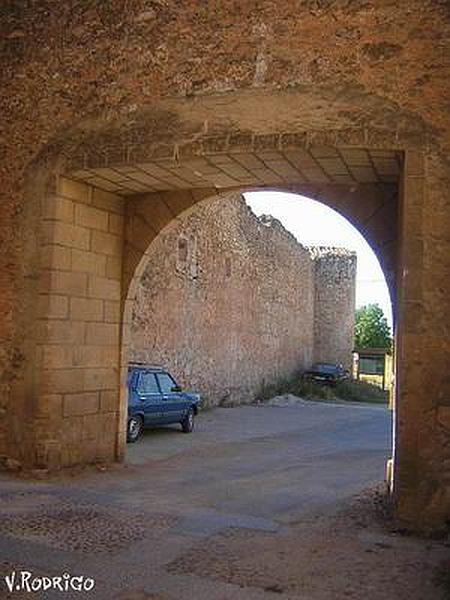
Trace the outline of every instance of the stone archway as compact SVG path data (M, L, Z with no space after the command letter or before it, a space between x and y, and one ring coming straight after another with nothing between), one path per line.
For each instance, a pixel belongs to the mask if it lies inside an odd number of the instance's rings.
M79 123L75 114L67 118L68 133L51 132L45 139L52 140L38 153L28 176L29 190L21 196L19 226L20 276L8 290L8 302L14 306L14 337L5 344L10 410L2 412L5 435L0 438L1 455L18 459L26 466L53 467L122 458L124 444L124 401L119 401L120 347L126 348L127 335L121 333L121 321L127 322L129 292L151 240L164 226L202 198L231 190L271 188L297 191L330 204L361 230L377 253L396 301L398 341L398 397L396 423L397 441L394 472L399 513L410 523L441 523L449 506L446 465L448 422L446 367L448 356L446 321L448 257L447 200L448 167L431 127L417 115L358 86L324 84L298 85L282 90L259 86L252 88L165 99L108 115L100 108L91 114L103 116ZM7 320L0 326L9 332Z

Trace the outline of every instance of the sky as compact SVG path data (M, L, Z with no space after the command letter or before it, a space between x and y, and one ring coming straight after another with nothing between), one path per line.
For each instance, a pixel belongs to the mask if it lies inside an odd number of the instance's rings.
M383 310L390 326L392 327L392 315L389 294L385 279L377 258L370 246L354 226L341 215L324 204L299 195L280 192L263 191L246 193L245 200L257 216L264 214L271 215L280 221L286 229L292 233L302 245L319 245L343 247L357 252L356 301L356 307L371 303L378 303Z

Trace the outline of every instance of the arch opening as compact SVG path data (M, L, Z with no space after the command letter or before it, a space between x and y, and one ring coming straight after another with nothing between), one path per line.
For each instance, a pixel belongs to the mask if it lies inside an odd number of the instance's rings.
M263 390L276 389L281 380L293 380L318 361L342 363L351 370L355 300L354 275L354 255L346 251L320 252L316 281L314 281L314 249L305 247L275 220L255 216L268 210L249 209L239 192L204 198L178 216L159 232L146 252L133 288L134 298L128 297L130 314L126 322L131 331L125 335L130 341L125 367L131 359L147 364L158 364L169 370L185 388L200 392L209 407L230 406L253 402ZM246 199L268 196L272 212L276 212L277 202L302 203L299 195L262 191L246 195ZM334 225L342 219L357 242L377 261L372 251L350 223L320 203L326 211L333 212ZM141 462L147 450L132 445L129 460ZM379 460L378 475L381 481L390 452L388 442L384 454ZM275 309L276 314L288 313L287 318L273 319ZM254 273L265 269L267 274L258 279ZM385 299L389 305L389 293L385 284ZM340 324L330 318L330 308ZM321 295L321 301L315 303L315 295ZM149 435L144 441L149 444L153 438ZM161 421L152 425L158 427L165 424ZM296 295L298 302L288 302ZM325 288L319 289L325 277ZM281 256L284 263L276 265ZM293 214L288 219L292 227ZM311 222L302 225L311 228Z
M264 238L265 230L274 223L269 217L256 219L246 213L245 203L237 193L220 199L203 199L189 215L180 217L160 232L147 252L137 291L139 310L133 309L134 319L133 329L140 342L134 345L132 358L156 362L169 360L164 351L165 344L178 347L178 361L173 351L169 364L179 372L181 363L192 362L196 351L196 347L189 347L188 338L195 336L199 339L204 338L205 320L193 325L196 311L202 318L207 314L210 326L216 317L215 304L230 305L226 313L230 318L234 310L232 303L250 303L253 299L251 285L258 289L263 285L257 278L244 289L240 283L244 279L251 280L253 272L266 260L273 273L276 269L267 247L270 237ZM330 264L329 273L325 267L323 276L331 280L342 281L342 273L332 271L339 268L337 254L341 252L341 264L351 263L351 251L359 250L361 265L356 287L358 297L356 307L369 302L383 304L391 324L389 291L377 259L367 242L346 219L324 205L295 195L277 192L257 192L246 194L246 199L259 216L269 209L293 227L296 219L310 219L294 230L303 246L311 246L315 239L317 248L306 248L289 239L289 233L281 225L273 240L278 246L292 242L291 251L298 250L298 262L305 262L305 272L297 275L305 278L305 302L300 306L287 308L298 315L303 311L308 313L312 331L314 296L314 286L310 281L314 266L314 259L328 255ZM321 338L325 347L327 338L337 338L338 318L342 324L345 351L313 352L311 335L304 353L309 359L298 360L297 369L310 367L313 359L342 363L351 368L350 358L353 350L353 331L355 290L351 284L344 295L345 315L336 314L336 323L331 322L328 315L328 331L316 332L317 342ZM372 283L381 283L381 292L371 296L364 289L365 282ZM217 297L212 293L216 282L218 287L228 285L228 296ZM268 310L268 306L252 309L247 317ZM252 232L236 241L246 226ZM232 208L227 215L224 205L231 199ZM244 262L250 265L255 261L255 269L244 269ZM189 368L184 364L182 380L185 384L188 378L183 373ZM337 295L334 299L332 290L328 304L336 303ZM219 336L228 331L224 321ZM320 219L320 227L314 225L314 218ZM326 246L342 246L336 251ZM322 290L315 293L319 297L326 293ZM288 266L280 265L280 271L286 270ZM199 346L198 351L201 355L205 350ZM243 331L242 324L237 327L237 331ZM257 346L257 334L252 335ZM235 250L241 242L240 253ZM301 293L296 287L293 295ZM278 300L272 298L273 308ZM294 321L288 329L296 328ZM232 261L234 273L231 282ZM286 322L281 328L286 332ZM216 363L224 362L216 357ZM278 346L274 336L273 345ZM329 225L326 233L327 216Z

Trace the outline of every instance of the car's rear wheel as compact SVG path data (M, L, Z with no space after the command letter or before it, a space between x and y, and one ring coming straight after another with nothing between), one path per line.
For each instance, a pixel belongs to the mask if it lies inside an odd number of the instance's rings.
M190 433L193 431L194 427L194 412L192 408L190 408L186 416L182 422L181 421L182 431L185 433Z
M141 417L137 416L129 417L127 431L127 441L131 443L135 442L139 439L142 434L143 430L143 421Z

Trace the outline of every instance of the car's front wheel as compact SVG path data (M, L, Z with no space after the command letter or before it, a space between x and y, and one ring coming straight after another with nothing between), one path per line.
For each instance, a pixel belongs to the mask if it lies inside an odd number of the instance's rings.
M194 427L194 412L192 408L190 408L186 416L182 422L181 421L182 431L185 433L190 433L193 431Z
M127 431L127 441L131 443L136 442L142 434L143 430L143 422L141 417L137 416L129 417Z

